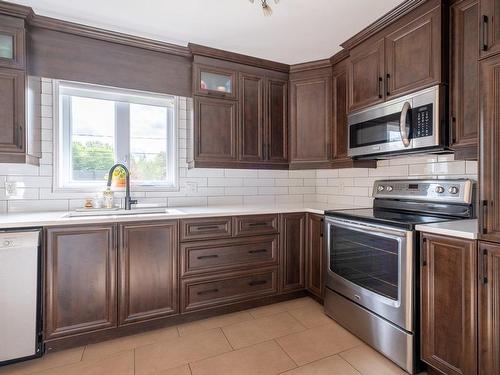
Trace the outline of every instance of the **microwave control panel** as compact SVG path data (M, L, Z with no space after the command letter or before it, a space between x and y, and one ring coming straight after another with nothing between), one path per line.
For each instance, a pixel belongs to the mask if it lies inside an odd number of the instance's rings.
M427 105L418 107L412 109L413 119L413 138L419 138L431 136L433 135L433 107L432 103Z

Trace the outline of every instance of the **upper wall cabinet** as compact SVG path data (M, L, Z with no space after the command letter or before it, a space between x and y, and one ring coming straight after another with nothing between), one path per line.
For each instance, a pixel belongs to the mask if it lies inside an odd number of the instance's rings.
M499 15L500 9L500 0L479 0L480 12L479 22L480 28L480 53L481 57L486 57L500 52L500 19Z
M455 159L478 160L479 116L479 28L478 24L479 10L478 0L462 0L454 3L450 8L450 38L451 42L450 69L450 101L451 145L455 152Z
M351 112L421 89L437 84L442 82L442 23L443 9L440 1L434 0L426 3L355 47L350 51L349 70L349 111Z
M24 69L26 65L25 38L25 34L24 19L0 15L0 67L14 68L19 69Z
M245 65L224 60L195 55L194 68L194 92L195 96L194 119L194 166L201 167L245 168L265 168L288 169L288 73L280 72L281 66L274 70L251 65Z

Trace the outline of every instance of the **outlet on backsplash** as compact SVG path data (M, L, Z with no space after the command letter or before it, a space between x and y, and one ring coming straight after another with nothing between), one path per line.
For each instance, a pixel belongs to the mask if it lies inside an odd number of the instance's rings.
M17 195L17 183L15 182L6 181L4 185L5 189L5 194L7 198L16 197Z
M195 182L189 181L184 183L184 188L187 193L196 193L198 190L198 184Z

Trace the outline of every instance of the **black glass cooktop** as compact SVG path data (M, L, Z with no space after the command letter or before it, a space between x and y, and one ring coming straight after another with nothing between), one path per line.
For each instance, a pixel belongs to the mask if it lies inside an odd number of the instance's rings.
M376 223L405 228L412 230L414 229L415 225L422 224L426 224L445 221L456 220L456 218L434 216L407 212L399 212L387 210L375 209L357 209L333 211L326 212L326 215L332 217L336 217L344 219Z

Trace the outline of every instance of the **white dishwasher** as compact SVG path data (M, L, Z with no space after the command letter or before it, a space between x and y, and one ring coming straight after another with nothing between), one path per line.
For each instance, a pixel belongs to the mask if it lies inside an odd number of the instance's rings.
M37 357L42 354L41 331L40 296L40 230L20 230L16 231L0 232L0 366L19 361Z

